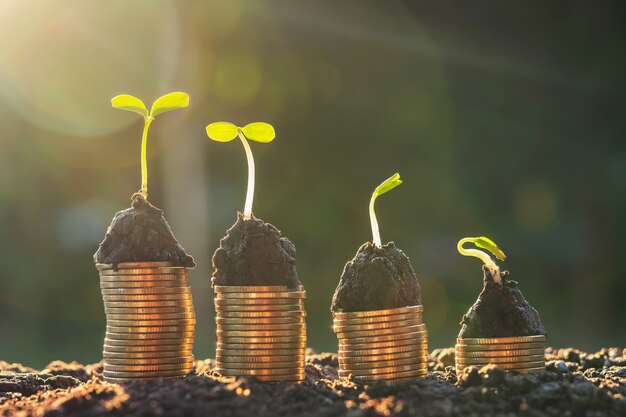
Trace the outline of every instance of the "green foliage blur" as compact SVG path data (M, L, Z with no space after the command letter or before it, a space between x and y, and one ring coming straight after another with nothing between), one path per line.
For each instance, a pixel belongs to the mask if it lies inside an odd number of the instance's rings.
M372 188L397 170L406 184L376 208L383 241L393 240L410 257L421 282L431 348L453 345L462 313L474 302L483 284L479 262L458 255L455 244L461 237L486 235L494 239L509 257L499 265L518 281L527 299L540 312L552 345L593 349L626 343L626 169L625 34L623 3L555 2L438 2L255 0L202 1L136 0L130 1L2 0L0 12L0 359L41 367L54 359L94 362L100 360L105 323L98 277L91 258L115 212L128 207L131 195L140 188L140 120L111 108L110 97L127 92L150 102L170 90L190 93L190 108L164 115L153 127L148 145L151 202L164 209L178 239L199 264L191 275L198 321L195 351L198 358L213 357L215 339L209 259L244 203L247 167L240 143L217 145L206 138L205 125L217 120L270 122L276 129L276 141L254 148L257 172L254 214L275 225L297 245L299 277L307 289L309 344L319 351L335 351L337 342L331 329L330 300L345 263L370 236L368 204Z

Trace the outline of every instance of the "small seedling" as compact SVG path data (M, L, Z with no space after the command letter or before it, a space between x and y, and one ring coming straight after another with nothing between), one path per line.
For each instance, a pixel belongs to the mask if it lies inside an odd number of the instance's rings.
M111 103L114 108L130 111L140 114L144 119L144 127L142 136L141 153L141 161L142 183L139 193L146 199L148 199L148 184L147 161L147 135L149 127L156 116L169 111L187 107L189 103L189 98L188 94L181 92L173 92L162 96L154 102L149 113L144 103L140 99L130 95L123 94L112 98Z
M248 140L264 143L270 143L275 137L275 130L270 124L262 122L253 122L243 127L239 127L229 122L215 122L210 124L206 127L206 131L209 138L215 141L222 142L228 142L233 140L238 136L242 143L246 153L248 165L248 183L243 216L245 220L251 219L255 182L255 167L252 152Z
M461 239L457 244L457 248L460 253L465 256L472 256L478 258L483 261L484 265L490 270L495 282L502 285L499 267L496 264L487 253L477 249L466 249L462 246L466 243L472 243L479 248L487 250L494 255L498 259L502 261L506 259L506 255L498 247L493 241L486 237L483 236L479 237L469 237Z
M388 192L403 183L398 172L391 177L386 180L378 186L377 186L372 195L369 206L369 211L372 230L373 240L374 245L378 247L382 246L378 223L374 209L374 204L377 197Z

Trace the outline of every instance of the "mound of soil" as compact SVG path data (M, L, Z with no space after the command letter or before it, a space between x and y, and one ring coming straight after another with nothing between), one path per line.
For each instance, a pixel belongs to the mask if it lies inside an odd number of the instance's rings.
M519 289L516 281L508 280L508 271L501 272L502 285L495 282L490 271L483 265L484 279L484 287L477 300L463 317L461 322L462 326L458 338L492 337L504 337L538 335L546 335L546 331L541 322L538 312L527 302Z
M395 308L421 304L421 290L415 273L407 256L391 242L381 247L368 242L361 246L354 258L346 264L332 300L331 311L336 312L354 312Z
M165 219L162 210L152 205L139 194L134 194L131 199L132 203L131 208L118 212L115 216L107 231L104 239L94 256L95 263L117 264L124 262L144 262L159 261L170 262L177 266L182 266L190 268L195 267L195 263L192 257L186 253L184 249L175 238L169 225Z
M433 350L429 360L430 372L426 380L399 385L384 383L365 385L337 376L337 358L332 354L316 354L308 352L305 383L297 384L276 384L262 383L251 379L222 377L214 371L212 360L198 361L195 373L183 379L130 383L123 386L102 382L100 364L86 366L57 362L40 372L14 364L0 363L0 416L13 417L170 416L206 416L259 417L288 416L292 417L333 416L365 417L370 416L502 416L518 415L539 416L626 416L626 349L611 348L590 354L574 349L546 349L547 370L545 374L525 375L507 374L501 369L492 367L468 368L458 377L453 370L454 348Z
M230 285L257 286L286 286L293 289L300 285L296 268L296 248L290 240L281 236L281 232L274 226L254 217L245 221L243 215L238 213L236 222L227 232L226 236L220 240L220 245L214 254L212 259L214 270L211 284L223 286Z

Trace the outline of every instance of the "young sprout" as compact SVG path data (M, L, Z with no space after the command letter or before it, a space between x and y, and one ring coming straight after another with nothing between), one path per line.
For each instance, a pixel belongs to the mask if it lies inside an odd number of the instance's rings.
M141 162L142 184L139 192L146 199L148 199L148 184L147 161L147 135L149 127L152 122L157 115L163 113L173 110L187 107L189 103L189 98L188 94L181 92L171 92L157 99L153 104L149 113L143 102L139 99L133 96L124 94L115 97L111 99L112 107L120 109L130 111L140 114L144 119L144 126L142 135L141 152Z
M248 183L243 217L246 221L252 217L252 210L255 182L255 167L252 152L247 139L258 142L265 143L271 142L275 137L275 130L270 124L262 122L253 122L243 127L239 127L229 122L215 122L210 124L206 127L206 131L209 138L215 141L222 142L229 142L239 136L246 153L248 165Z
M478 258L483 261L484 265L490 270L495 282L501 285L501 279L499 267L496 264L487 253L477 249L466 249L462 246L466 243L472 243L479 248L485 249L490 252L500 260L505 260L506 256L493 241L486 237L482 236L480 237L469 237L461 239L458 243L457 248L460 253L465 256L472 256Z
M377 186L372 195L369 206L369 211L372 230L373 239L373 243L378 247L382 246L378 223L374 209L374 204L377 197L389 191L398 186L402 183L399 173L395 173L394 175L386 180L378 186Z

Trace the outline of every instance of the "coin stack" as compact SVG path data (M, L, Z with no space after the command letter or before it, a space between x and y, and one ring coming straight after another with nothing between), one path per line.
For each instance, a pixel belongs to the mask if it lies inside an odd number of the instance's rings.
M187 269L183 267L176 267L168 262L127 262L114 265L107 264L96 264L100 277L101 292L103 297L107 322L106 334L103 351L104 363L104 379L109 382L124 382L132 380L146 380L164 378L182 377L190 373L193 367L194 359L192 352L195 328L195 316Z
M339 376L346 377L351 375L354 379L364 382L379 380L399 383L425 377L428 372L428 349L426 328L422 321L423 305L418 305L390 309L358 312L333 312L334 320L333 328L339 340Z
M253 376L262 381L281 382L297 382L304 380L304 373L306 342L306 331L304 301L306 294L302 286L291 288L284 286L213 286L216 294L215 300L217 333L216 370L225 376Z
M481 367L489 364L493 364L508 371L515 371L519 373L540 373L545 372L546 368L544 355L546 338L543 334L529 336L492 338L458 338L455 348L455 354L456 368L458 372L469 366L476 366Z

